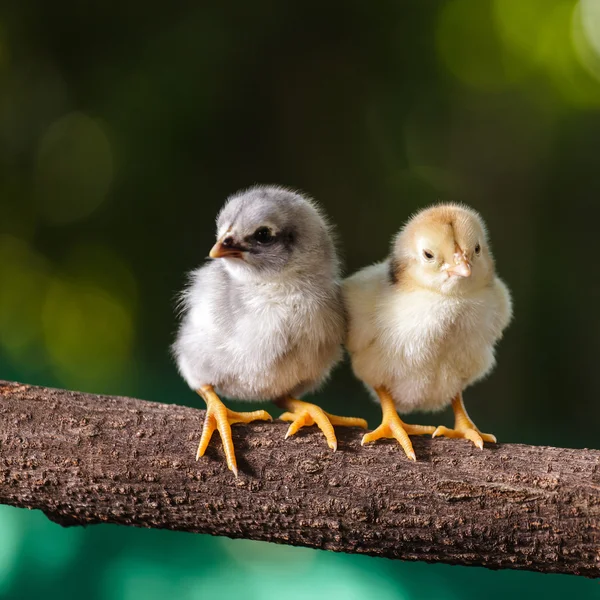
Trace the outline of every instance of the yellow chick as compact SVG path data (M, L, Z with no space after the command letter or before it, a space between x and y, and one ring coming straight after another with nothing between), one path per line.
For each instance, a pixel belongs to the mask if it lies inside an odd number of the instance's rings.
M468 207L454 204L442 204L423 210L410 219L394 240L391 254L386 261L367 267L347 279L343 285L349 323L346 345L351 355L353 371L374 393L381 405L383 416L381 426L363 437L362 444L382 438L396 438L410 460L416 459L409 435L429 434L470 440L480 449L485 442L496 442L495 436L481 432L469 417L463 404L462 393L464 389L490 372L495 364L494 349L512 315L511 298L506 285L497 277L484 223L480 215ZM451 402L455 417L454 429L405 424L397 414L416 410L439 411Z

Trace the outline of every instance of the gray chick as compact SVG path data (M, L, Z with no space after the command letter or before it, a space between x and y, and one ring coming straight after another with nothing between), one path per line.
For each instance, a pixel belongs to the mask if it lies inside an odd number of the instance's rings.
M183 317L173 349L179 371L190 387L204 398L207 410L196 459L203 456L214 430L219 430L229 469L238 475L230 424L272 419L265 410L242 413L227 410L217 394L244 400L274 401L287 411L279 418L291 422L286 439L304 426L318 424L333 451L338 447L333 425L368 426L364 420L330 415L317 406L296 398L321 386L341 358L345 324L339 277L339 264L330 229L325 218L315 204L299 194L277 186L257 186L229 197L217 218L217 241L210 253L211 261L191 273L190 282L182 295Z

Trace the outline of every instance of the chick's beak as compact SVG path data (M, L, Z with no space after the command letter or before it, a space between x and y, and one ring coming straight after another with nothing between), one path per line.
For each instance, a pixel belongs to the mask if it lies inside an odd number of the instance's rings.
M447 274L466 278L471 276L471 267L470 263L466 260L462 259L459 263L449 268L447 270Z
M447 272L449 276L456 276L464 278L470 277L472 269L470 261L467 259L466 255L457 243L453 258L454 266L447 265Z
M227 257L232 258L242 258L243 256L244 249L234 244L232 238L227 238L218 241L212 248L209 254L210 258L223 258Z

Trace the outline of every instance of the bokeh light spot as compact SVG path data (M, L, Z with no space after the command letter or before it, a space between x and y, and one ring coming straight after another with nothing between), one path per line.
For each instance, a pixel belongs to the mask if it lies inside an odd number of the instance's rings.
M443 6L438 17L436 40L439 57L453 75L467 85L485 91L497 91L513 84L527 72L527 66L504 46L497 35L490 4L479 0L453 0Z
M103 288L66 279L56 278L50 286L43 309L43 323L46 347L57 374L62 383L69 387L87 386L101 383L107 379L116 378L128 368L132 348L133 328L131 312L123 302Z
M539 31L540 38L539 55L556 88L565 100L572 105L580 107L589 107L600 106L600 86L582 66L576 51L573 39L573 22L576 6L574 2L564 1L559 3L551 10L540 24Z
M539 60L539 48L538 25L555 5L557 0L494 0L492 6L494 20L497 33L503 44L507 45L512 51L519 55L519 58L533 65Z
M113 158L110 143L104 127L99 121L81 113L72 113L57 120L47 129L40 142L37 154L35 182L35 189L41 213L50 223L67 223L89 216L105 199L113 179Z
M600 87L591 75L595 75L596 66L594 52L591 47L588 33L596 28L596 12L588 10L586 21L587 29L583 28L583 16L578 3L574 0L494 0L494 17L498 34L502 40L519 58L524 64L528 64L545 73L549 78L562 99L571 105L584 107L597 106L600 102Z
M32 346L38 345L42 337L41 315L45 290L50 276L50 269L46 262L24 241L9 235L0 235L0 307L0 347L17 362L26 361L30 367L33 359L30 353Z
M145 600L163 600L170 598L177 600L185 600L185 596L181 593L182 589L181 582L173 576L173 572L168 567L164 567L151 561L145 561L133 558L124 558L113 562L104 579L104 593L102 597L106 600L137 600L141 598Z
M254 559L247 555L241 563L237 561L220 570L207 572L203 578L197 581L196 593L191 589L190 600L201 600L208 597L236 597L260 600L279 600L283 594L287 600L303 600L308 597L314 600L330 600L334 598L342 598L346 600L361 600L365 598L376 598L380 600L408 600L412 595L400 584L387 578L385 571L375 568L370 570L358 569L345 557L326 552L280 546L271 544L261 543L264 547ZM295 554L301 558L306 551L306 556L312 555L309 562L304 562L299 571L295 569L293 560L280 563L274 558L276 554L287 554L291 560ZM240 540L234 540L230 547L241 546ZM252 548L258 552L260 546L256 542ZM236 577L231 577L232 570L237 573ZM246 544L246 550L251 548L251 544ZM274 560L268 559L269 554Z
M597 0L580 0L579 5L581 22L582 24L584 33L589 43L594 50L595 54L600 58L600 2Z
M596 80L600 81L600 2L589 2L589 0L580 0L573 13L572 28L573 43L579 60L581 64Z
M58 116L64 114L65 108L69 103L67 84L56 65L47 60L32 59L24 62L21 55L19 62L14 62L3 74L0 84L0 150L12 168L3 174L3 184L8 173L11 180L27 185L17 196L31 205L30 195L33 187L32 175L29 168L25 172L18 168L25 154L28 158L36 149L41 135ZM37 213L35 206L30 206L29 210L34 209Z
M288 546L242 539L236 540L224 538L218 538L219 544L223 547L232 560L245 569L258 570L264 570L265 565L276 565L277 569L285 573L289 571L290 576L299 575L308 570L318 555L312 549Z
M63 266L64 274L82 284L98 286L121 299L132 312L137 304L138 295L136 278L130 268L121 258L114 249L107 245L94 242L83 242L76 245L71 249Z
M49 520L41 511L35 510L26 513L28 526L26 530L24 549L23 553L27 564L38 573L45 571L51 573L59 570L68 568L72 561L76 560L85 538L85 529L78 527L63 528Z
M20 553L22 538L22 522L17 513L19 509L12 507L0 505L0 594L3 594L9 587L16 574L15 567L20 559Z

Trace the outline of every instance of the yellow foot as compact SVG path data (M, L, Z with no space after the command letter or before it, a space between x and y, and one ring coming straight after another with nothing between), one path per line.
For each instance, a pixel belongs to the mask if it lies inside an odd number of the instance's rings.
M337 441L333 426L354 426L367 428L367 423L364 419L332 415L326 412L317 405L292 398L287 398L276 403L281 407L288 409L288 412L284 412L279 418L284 421L291 422L285 437L286 439L295 434L300 429L305 426L311 426L316 424L325 436L328 445L334 452L337 448Z
M381 402L383 416L381 425L375 430L364 435L361 445L383 438L387 438L396 439L400 444L405 452L406 456L411 460L416 461L416 457L409 435L420 435L433 433L436 428L432 426L414 425L407 424L402 421L396 411L393 399L389 393L383 388L376 388L375 390Z
M384 415L381 425L375 430L364 435L361 445L384 438L396 439L401 445L409 459L415 461L416 457L409 435L420 435L433 433L436 428L432 426L414 425L407 424L402 421L396 413L389 415Z
M196 460L203 456L215 429L219 431L228 466L237 478L238 472L231 431L231 424L240 423L248 423L255 420L272 420L272 418L266 411L262 410L241 413L230 410L225 406L214 391L213 386L206 386L197 391L205 400L207 407L203 428L199 445L196 456Z
M458 393L452 401L452 405L455 417L455 425L453 429L442 426L437 427L433 433L432 437L444 436L450 438L463 438L472 441L479 449L483 448L484 442L496 443L496 438L493 434L482 433L475 425L468 415L465 408L461 393Z
M483 449L484 442L496 443L497 439L494 435L480 432L475 426L471 427L466 427L451 429L444 426L440 426L435 429L432 435L433 438L440 436L451 438L463 438L472 441L479 449Z

